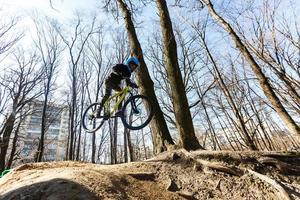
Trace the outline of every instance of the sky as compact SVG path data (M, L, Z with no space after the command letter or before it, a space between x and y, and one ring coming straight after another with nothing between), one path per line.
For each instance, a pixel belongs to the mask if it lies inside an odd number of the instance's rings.
M74 13L78 12L83 13L88 16L96 13L99 6L98 4L99 0L51 0L52 2L53 8L51 7L50 0L0 0L0 12L1 22L9 20L13 17L18 17L20 20L18 24L19 26L19 30L25 29L25 41L23 37L22 41L26 43L26 40L29 44L31 37L30 39L31 34L34 29L34 25L32 19L36 15L42 16L46 16L58 20L62 25L74 18Z
M44 15L57 19L60 23L64 24L69 22L71 18L73 18L75 12L80 12L88 15L92 15L96 13L101 16L101 9L99 6L99 2L102 0L52 0L53 7L51 9L50 0L0 0L0 22L11 17L16 16L21 17L22 25L27 27L27 35L26 33L27 40L21 40L27 42L25 41L31 42L32 38L30 38L30 31L34 30L33 25L31 18L33 13L37 12ZM154 22L150 27L148 21L155 21L157 25L158 17L155 13L157 12L156 8L149 6L143 11L142 15L138 16L139 22L143 22L142 24L138 24L139 38L141 42L153 31L153 26ZM283 15L290 15L292 14L289 9L290 5L294 7L296 13L300 13L300 0L282 0L283 5L281 10ZM182 19L181 15L192 18L192 17L185 13L181 13L179 8L175 8L170 6L169 5L170 15L177 18ZM239 2L243 3L244 0L228 0L223 2ZM184 19L176 22L180 24L181 22L182 26L187 25ZM235 3L232 3L228 6L228 10L232 9L231 6ZM260 3L267 0L254 0ZM219 0L213 0L213 2L217 4ZM144 52L147 47L143 46ZM215 44L220 45L217 41ZM3 65L0 65L0 70ZM216 5L217 8L220 5ZM106 17L102 15L104 19ZM156 4L153 3L152 6Z
M5 11L6 11L12 15L29 15L35 10L46 14L56 18L64 20L72 16L73 12L77 10L89 12L91 12L91 10L95 9L96 5L96 0L52 0L52 4L54 8L55 9L52 9L50 4L50 0L0 0L0 6L4 12Z
M4 23L14 17L18 17L19 21L17 25L16 32L23 32L24 36L21 41L17 42L20 46L25 47L32 46L32 42L35 37L36 32L32 18L35 18L35 16L46 16L57 20L61 24L67 24L74 19L75 13L78 12L82 13L87 16L92 16L96 13L101 16L101 12L99 12L99 6L98 4L99 0L52 0L53 9L51 6L50 0L0 0L0 24ZM0 65L0 69L7 67L6 63L9 63L9 57L4 60L1 59L2 64ZM64 68L62 70L64 74L68 68ZM1 72L5 73L2 69Z
M101 9L99 5L102 0L0 0L0 21L7 19L9 19L8 16L19 16L22 20L22 24L27 27L34 27L30 18L35 13L43 14L56 19L60 21L61 23L65 23L73 17L75 12L83 13L88 15L92 15L95 13L101 15ZM147 21L158 21L158 16L154 14L157 12L155 8L152 7L156 5L153 2L152 6L149 6L144 9L141 15L138 16L138 21L144 23L139 25L144 30L149 28L149 31L140 31L140 37L144 37L146 33L152 32L153 27L148 25ZM295 12L300 11L299 8L300 0L282 0L282 13L286 15L290 14L289 9L290 5L299 9ZM175 8L169 5L170 15L173 16L181 15L183 14L176 10L179 8ZM233 3L227 4L233 6L236 2L241 2L238 0L234 0ZM218 7L218 0L211 1ZM225 0L223 5L227 6L226 0ZM51 8L50 2L52 2L53 8L55 9ZM261 3L261 0L254 0L256 1ZM103 18L105 18L105 14L102 14ZM229 6L229 10L230 9L234 8ZM246 2L250 0L245 0Z

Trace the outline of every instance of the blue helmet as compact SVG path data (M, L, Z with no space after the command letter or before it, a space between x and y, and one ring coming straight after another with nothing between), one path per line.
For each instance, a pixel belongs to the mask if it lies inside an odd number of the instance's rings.
M140 63L137 58L133 57L131 57L127 59L124 63L126 65L127 65L129 68L131 63L132 63L138 66L139 68L140 64Z

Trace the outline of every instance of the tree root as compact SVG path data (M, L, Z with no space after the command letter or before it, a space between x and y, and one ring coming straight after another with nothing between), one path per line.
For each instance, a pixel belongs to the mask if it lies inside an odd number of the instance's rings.
M282 187L280 183L273 179L267 176L249 169L237 167L235 166L228 166L223 164L219 162L214 162L201 159L195 159L195 156L194 156L188 152L183 151L184 156L191 160L194 160L197 164L201 166L202 170L206 173L208 172L208 169L212 169L218 171L232 175L239 176L245 175L243 174L248 173L249 173L254 176L269 184L279 192L281 199L287 200L291 200L291 199L287 191ZM298 166L291 165L274 158L267 157L263 157L263 158L257 160L262 164L270 164L275 165L277 169L279 169L280 172L285 173L289 172L290 173L299 173L300 169Z
M267 176L251 170L249 169L247 169L248 172L258 178L268 183L276 189L279 193L281 197L282 198L280 199L291 200L290 196L289 195L286 191L276 180L272 179Z
M255 162L262 157L268 157L277 159L286 162L294 161L292 162L300 163L300 152L273 152L251 151L206 151L200 150L202 151L196 151L188 152L190 157L208 160L212 160L223 161L231 163L238 165L242 163L246 164ZM185 154L186 154L185 150L180 150Z
M287 191L282 187L280 183L273 179L267 176L254 171L249 169L234 167L236 166L224 166L224 165L220 163L207 161L205 160L197 159L196 161L202 165L203 171L207 173L207 168L208 168L225 173L232 175L238 176L242 176L243 175L247 172L260 179L269 184L276 189L279 193L281 198L278 199L290 200L292 200L291 199Z
M226 166L226 165L219 162L215 162L209 161L202 159L196 159L194 155L187 151L183 150L181 151L186 159L194 161L197 164L193 167L197 170L201 169L202 170L206 173L210 173L209 169L226 173L231 175L238 176L242 176L244 173L244 171L237 167L233 166ZM176 157L173 153L173 158L177 158L177 159L181 157L180 155L176 154Z
M281 182L274 179L258 172L239 166L241 164L251 164L251 166L259 164L263 167L268 165L275 166L278 171L283 174L294 174L292 175L300 174L300 166L296 164L300 162L298 153L288 153L266 152L253 152L237 153L235 152L231 154L230 152L204 152L198 151L190 152L183 150L177 150L172 153L171 156L167 154L162 156L160 159L163 160L171 160L177 162L181 162L189 165L194 163L194 170L201 170L205 173L211 173L220 172L225 173L231 175L240 177L246 174L250 174L260 179L277 191L280 195L279 199L290 200L289 191L287 191L281 183ZM293 165L286 162L291 162L296 163ZM216 187L219 188L219 182Z
M297 166L283 162L275 158L267 157L261 157L263 158L259 158L258 161L259 162L262 164L275 166L279 171L280 173L285 174L300 175L300 167L298 166Z
M226 166L222 164L217 162L213 162L200 159L199 159L194 160L201 165L202 165L203 170L205 168L209 168L214 170L219 171L232 175L238 176L242 176L244 174L243 170L240 169L236 167L232 166Z

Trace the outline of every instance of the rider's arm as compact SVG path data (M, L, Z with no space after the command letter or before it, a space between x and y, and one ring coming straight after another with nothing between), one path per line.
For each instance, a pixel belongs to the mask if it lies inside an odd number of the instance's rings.
M126 81L126 85L131 87L134 88L138 88L137 84L133 82L132 81L130 78L127 78Z
M114 71L112 72L120 76L124 79L125 79L126 83L126 85L130 86L134 88L138 88L138 87L135 83L131 81L130 76L131 76L131 72L128 70L127 66L120 64L115 65L112 69Z
M126 85L131 85L133 83L130 78L126 78L128 79L125 79L126 83Z
M113 66L112 70L113 72L114 73L120 76L125 79L130 78L131 74L131 73L126 66L125 66L121 64L116 64L118 65Z

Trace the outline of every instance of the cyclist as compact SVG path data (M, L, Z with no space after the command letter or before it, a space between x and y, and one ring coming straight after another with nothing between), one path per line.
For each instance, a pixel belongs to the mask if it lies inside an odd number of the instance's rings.
M112 70L105 80L105 94L101 102L99 107L97 109L95 116L97 118L101 117L100 116L101 109L103 108L104 104L106 101L110 96L113 90L117 91L121 91L122 89L120 85L121 85L122 80L125 80L127 85L128 85L133 88L138 88L138 86L133 82L130 79L131 74L135 71L136 68L140 66L140 63L137 58L133 57L129 57L124 63L125 64L116 64L116 65L112 67Z

